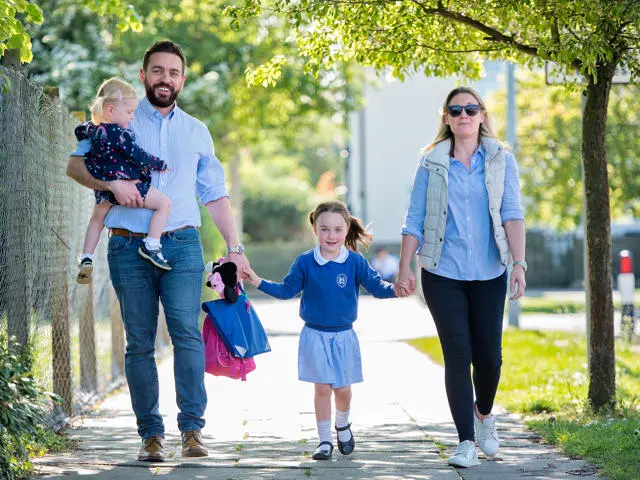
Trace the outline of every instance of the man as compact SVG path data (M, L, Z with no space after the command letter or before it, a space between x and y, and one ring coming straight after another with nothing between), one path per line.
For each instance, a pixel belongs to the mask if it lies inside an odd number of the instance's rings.
M207 208L215 224L228 245L227 259L236 263L240 273L248 267L243 247L239 242L227 192L223 167L215 156L212 139L205 125L181 110L175 103L185 81L185 59L180 46L170 41L159 41L146 51L139 76L146 89L146 97L140 101L130 126L136 134L138 144L148 152L166 161L169 172L153 172L152 185L170 198L172 206L162 237L162 250L173 269L169 271L159 269L138 254L138 249L148 228L151 211L141 208L144 203L133 181L118 180L110 182L99 181L92 177L85 167L82 155L89 150L89 145L81 141L69 161L67 174L82 185L93 189L112 191L120 205L112 207L104 223L110 230L108 256L111 279L119 300L127 338L125 367L133 408L142 442L138 461L164 461L164 422L159 413L159 388L155 357L155 342L160 299L163 305L167 324L174 348L174 368L177 402L180 412L177 419L182 436L182 456L199 457L209 455L200 435L207 400L204 384L204 349L198 324L204 262L198 230L201 221L195 193Z

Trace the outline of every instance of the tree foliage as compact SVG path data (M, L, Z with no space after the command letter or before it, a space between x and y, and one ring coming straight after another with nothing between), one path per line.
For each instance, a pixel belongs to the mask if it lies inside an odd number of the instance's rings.
M44 19L43 12L39 5L44 2L34 2L27 0L4 0L0 5L0 57L7 48L19 50L22 62L30 63L33 58L31 37L26 27L30 25L38 25L43 23ZM85 8L93 14L95 18L112 18L117 20L117 27L122 30L132 29L138 31L142 26L133 7L124 0L81 0L80 2L68 0L63 0L58 2L60 8L67 8L72 9Z
M234 18L261 15L278 15L290 23L298 39L301 55L308 60L307 68L315 72L322 68L330 68L352 59L380 70L387 69L400 78L419 71L429 76L461 75L476 80L481 73L481 59L509 59L528 66L540 65L545 60L552 60L565 70L577 69L588 77L595 77L597 63L613 61L638 73L640 69L637 53L638 49L640 6L636 1L583 0L579 2L542 0L486 0L474 2L459 0L346 0L336 1L300 0L247 0L242 7L229 7L228 12Z
M580 148L581 144L581 92L569 90L560 86L550 86L545 84L544 74L520 71L517 78L517 156L520 169L522 190L527 201L526 216L528 223L564 230L570 230L581 224L583 219L583 191ZM611 202L611 214L613 218L640 216L640 142L636 134L640 121L640 114L634 103L640 94L640 85L619 85L612 88L609 106L606 138ZM494 118L505 118L506 96L504 92L498 92L490 103L495 107ZM504 126L499 126L498 135L504 138Z

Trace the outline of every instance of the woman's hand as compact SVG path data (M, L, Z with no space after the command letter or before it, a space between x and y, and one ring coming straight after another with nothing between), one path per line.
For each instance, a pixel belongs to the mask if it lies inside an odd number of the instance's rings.
M394 287L394 291L397 297L404 297L409 295L413 293L415 289L415 277L410 267L401 267L398 273Z
M515 300L523 296L526 287L525 274L524 268L519 264L514 265L510 276L509 289L510 300Z

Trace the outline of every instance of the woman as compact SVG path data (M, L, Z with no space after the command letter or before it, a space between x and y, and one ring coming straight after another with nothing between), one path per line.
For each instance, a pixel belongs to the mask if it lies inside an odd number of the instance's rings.
M494 418L491 412L500 377L502 328L507 281L507 265L512 262L513 268L509 283L511 299L519 298L525 290L525 227L520 200L518 170L515 157L494 137L485 105L477 92L467 87L458 87L450 92L445 101L438 133L433 143L425 149L416 173L410 204L402 231L401 254L397 285L408 285L407 290L415 289L415 279L410 266L413 255L417 254L422 265L421 278L424 297L435 322L444 356L446 389L450 407L460 442L448 463L461 468L479 464L474 439L485 455L494 456L500 447ZM473 377L469 372L473 364Z

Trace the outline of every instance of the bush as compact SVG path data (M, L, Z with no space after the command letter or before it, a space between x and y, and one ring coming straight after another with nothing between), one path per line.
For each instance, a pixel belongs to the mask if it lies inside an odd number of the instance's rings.
M280 240L289 241L302 236L310 231L308 216L315 202L315 192L310 184L300 179L289 176L268 176L266 172L252 176L251 183L245 181L243 192L243 209L244 231L253 242L275 241Z
M46 434L43 429L46 417L51 405L51 399L58 400L55 395L45 392L38 386L32 374L32 354L30 348L21 348L18 344L10 342L5 333L0 334L0 476L9 480L24 477L31 471L32 467L29 461L29 454Z

